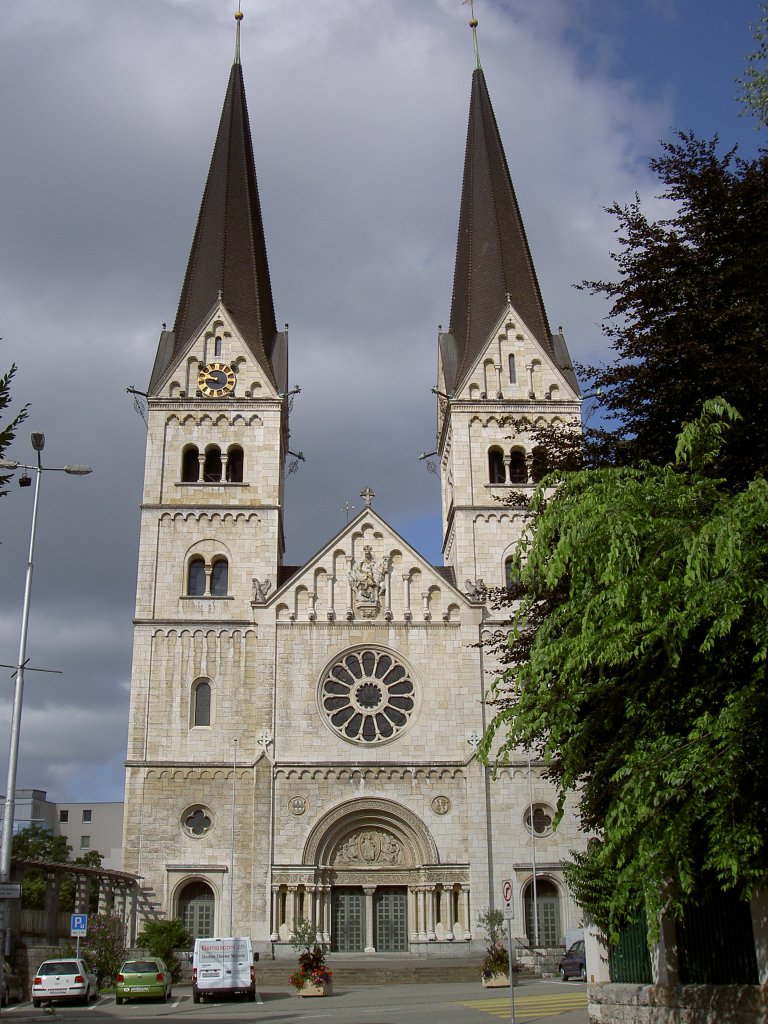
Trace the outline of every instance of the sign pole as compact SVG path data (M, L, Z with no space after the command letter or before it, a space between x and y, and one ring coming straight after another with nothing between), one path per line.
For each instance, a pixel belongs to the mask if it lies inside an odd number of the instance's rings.
M508 917L507 921L508 929L508 952L510 991L510 1014L511 1024L515 1024L515 1006L514 983L514 974L513 970L514 964L513 956L512 918Z
M516 954L513 958L513 950L512 921L514 917L514 891L512 878L502 880L502 897L504 904L503 914L508 926L508 972L510 991L510 1014L511 1024L515 1024L514 968L516 961Z

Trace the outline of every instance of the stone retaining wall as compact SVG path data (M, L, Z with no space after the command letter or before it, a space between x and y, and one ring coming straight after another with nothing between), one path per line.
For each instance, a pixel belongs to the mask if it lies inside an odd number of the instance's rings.
M768 987L755 985L689 985L681 986L605 983L588 985L590 1021L606 1024L721 1024L768 1024Z

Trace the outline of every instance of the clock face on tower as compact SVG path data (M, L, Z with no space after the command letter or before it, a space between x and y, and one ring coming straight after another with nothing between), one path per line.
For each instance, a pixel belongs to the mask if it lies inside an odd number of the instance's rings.
M236 375L229 365L217 361L209 364L201 365L199 369L197 382L199 390L207 397L223 397L233 390L236 382Z

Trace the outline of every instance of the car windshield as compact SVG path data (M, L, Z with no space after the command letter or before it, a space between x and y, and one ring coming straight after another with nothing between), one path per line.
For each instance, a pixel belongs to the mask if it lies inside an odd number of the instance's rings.
M120 972L124 974L129 973L150 973L159 971L159 965L153 961L131 961L125 963Z
M38 974L42 976L61 975L73 975L78 974L80 970L76 962L72 961L55 961L43 963L39 969Z

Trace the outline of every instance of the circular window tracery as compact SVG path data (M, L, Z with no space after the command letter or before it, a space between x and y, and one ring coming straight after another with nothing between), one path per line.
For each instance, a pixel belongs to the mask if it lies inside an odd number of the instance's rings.
M181 818L181 821L184 831L189 835L196 838L202 837L208 833L212 827L212 815L209 809L202 805L194 805L186 809Z
M553 832L552 826L554 815L553 809L546 804L537 803L528 807L524 817L525 826L530 833L537 837L549 835Z
M352 742L377 743L389 741L401 733L408 723L415 707L415 687L408 670L391 653L371 648L346 653L328 669L321 684L320 700L329 725L341 737Z

